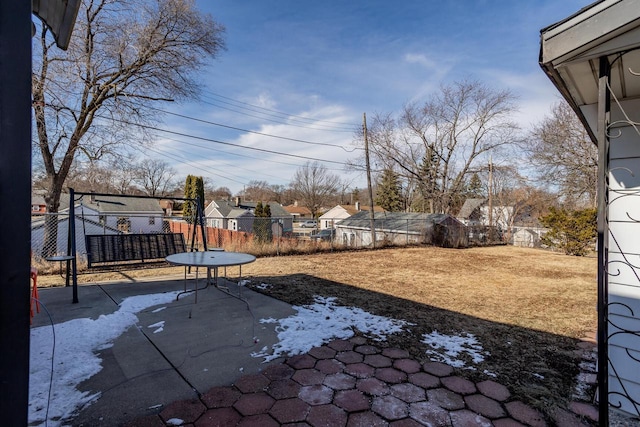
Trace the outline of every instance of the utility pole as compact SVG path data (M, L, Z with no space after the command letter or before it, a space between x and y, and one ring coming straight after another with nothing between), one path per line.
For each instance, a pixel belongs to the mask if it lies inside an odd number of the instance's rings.
M363 113L363 131L365 146L366 169L367 175L367 181L370 203L370 223L372 243L372 247L375 248L376 235L375 228L374 203L372 186L371 179L371 172L369 156L369 152L367 132L366 117L366 113Z
M493 198L492 199L493 185L493 171L492 156L490 156L489 165L488 188L488 207L489 213L488 211L489 229L489 237L492 241L494 236L493 229L493 208L492 204Z

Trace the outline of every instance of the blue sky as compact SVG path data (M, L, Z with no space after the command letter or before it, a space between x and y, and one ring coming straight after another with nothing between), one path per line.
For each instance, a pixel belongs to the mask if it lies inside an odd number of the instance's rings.
M224 186L238 194L249 181L256 180L287 186L297 169L309 158L327 160L323 164L355 187L363 188L367 182L364 176L345 172L341 164L354 157L352 150L353 131L361 126L363 112L370 118L376 113L396 113L408 102L424 100L441 85L466 78L478 80L497 89L509 89L517 96L520 112L515 118L525 130L541 119L560 98L538 65L540 29L563 19L589 4L590 0L472 0L338 1L308 2L289 0L197 0L196 5L226 27L227 48L200 76L206 87L202 93L202 102L162 107L170 111L202 120L198 122L166 114L163 127L178 132L250 148L290 154L298 157L290 157L181 136L162 135L147 154L168 161L182 178L188 174L201 175L215 187ZM311 144L229 129L220 125L315 143Z

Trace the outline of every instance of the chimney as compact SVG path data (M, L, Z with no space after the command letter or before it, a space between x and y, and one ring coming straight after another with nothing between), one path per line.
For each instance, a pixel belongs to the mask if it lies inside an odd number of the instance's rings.
M356 201L355 206L356 210L358 211L362 210L360 208L360 202L358 201Z
M238 207L240 206L241 200L240 196L236 196L235 199L235 206Z
M95 201L95 196L93 191L91 191L90 194L90 203L94 203Z

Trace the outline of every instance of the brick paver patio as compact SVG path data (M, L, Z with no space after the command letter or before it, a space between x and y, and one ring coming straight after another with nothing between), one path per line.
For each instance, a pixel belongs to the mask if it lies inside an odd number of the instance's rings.
M197 427L228 426L367 426L449 426L453 427L488 426L502 427L559 425L565 427L594 425L598 416L596 407L584 402L572 402L566 409L558 410L553 420L548 420L536 409L514 398L505 386L490 380L476 383L455 375L453 367L438 362L418 363L405 350L394 348L382 349L367 343L363 337L355 337L349 340L335 340L326 345L312 349L306 354L291 357L283 363L270 366L258 374L244 376L232 386L213 388L199 399L175 402L162 410L159 414L134 420L127 426L166 426L181 425Z

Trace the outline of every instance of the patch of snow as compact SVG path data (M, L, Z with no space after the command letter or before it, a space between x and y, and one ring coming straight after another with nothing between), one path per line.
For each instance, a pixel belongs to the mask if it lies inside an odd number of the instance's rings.
M486 352L473 334L465 333L462 335L450 335L440 334L436 331L423 335L422 343L429 345L435 350L427 350L426 353L433 356L440 361L456 368L476 369L472 367L467 367L464 361L458 358L463 353L470 357L473 363L477 364L484 360Z
M298 312L288 318L280 319L269 318L260 320L261 323L277 324L275 329L278 336L279 342L273 345L273 353L268 356L264 347L260 352L250 354L254 357L264 357L264 363L282 356L301 354L332 339L346 339L352 337L355 329L372 336L376 339L383 340L390 334L401 332L403 328L408 322L372 314L356 307L339 306L335 304L336 297L326 297L314 296L315 304L291 307Z
M536 373L531 374L536 378L540 380L544 380L545 377L543 375Z
M271 288L272 286L271 284L261 283L260 285L256 285L255 288L258 289L263 290L267 290Z
M246 280L242 280L237 283L238 286L243 286L243 287L250 283L250 280L244 279Z
M164 329L165 321L162 321L158 322L148 326L148 328L155 328L157 329L153 331L154 335L156 333L162 332Z
M96 353L112 346L115 339L138 322L136 313L154 306L173 302L178 292L164 293L129 297L122 301L118 310L112 314L102 315L94 320L87 318L76 319L53 325L55 336L55 352L53 356L53 377L51 387L51 399L49 399L53 345L53 334L51 325L31 329L30 334L29 425L55 427L84 407L94 402L100 397L100 393L82 392L76 388L79 384L96 374L102 369L101 360ZM44 420L49 400L48 420Z
M167 421L167 425L172 426L179 426L184 424L184 420L177 418L172 418L168 420Z
M164 306L162 307L160 307L152 311L152 313L156 313L166 309L168 307Z

